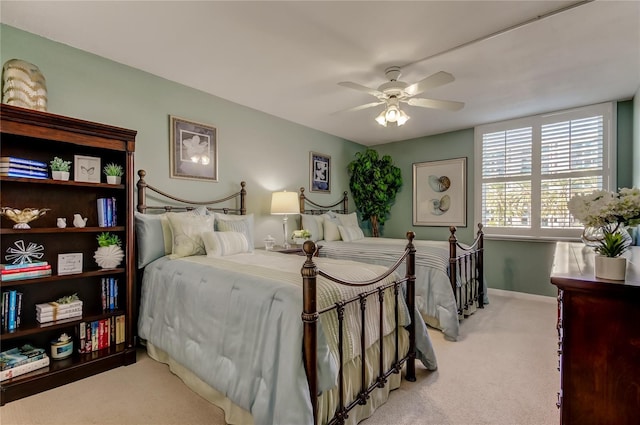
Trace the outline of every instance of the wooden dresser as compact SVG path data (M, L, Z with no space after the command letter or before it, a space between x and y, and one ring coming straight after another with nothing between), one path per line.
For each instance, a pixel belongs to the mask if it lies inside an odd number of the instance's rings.
M612 424L619 425L640 423L640 247L633 247L627 266L626 282L596 279L594 273L594 252L582 243L557 243L550 282L558 287L558 315L560 390L558 397L558 406L561 410L561 423L565 425Z

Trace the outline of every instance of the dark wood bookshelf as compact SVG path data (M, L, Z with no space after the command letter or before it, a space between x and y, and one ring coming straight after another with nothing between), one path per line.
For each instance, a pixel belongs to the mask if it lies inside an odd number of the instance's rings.
M29 343L36 347L45 348L50 359L50 366L0 382L1 404L15 400L118 367L134 363L137 359L134 343L135 293L135 274L133 221L134 201L134 169L135 131L69 117L2 104L0 108L0 156L30 159L48 164L56 156L75 162L74 155L78 155L100 158L100 182L75 181L72 164L70 181L0 176L0 206L16 208L48 208L48 213L29 223L30 229L13 229L14 223L3 215L0 219L0 262L7 264L6 251L20 241L42 245L44 249L42 261L47 261L51 266L51 276L1 282L2 293L13 289L22 294L21 324L14 330L1 332L2 351ZM89 353L79 355L77 334L79 323L105 319L125 315L125 342ZM35 304L46 303L74 293L83 301L82 317L71 318L40 324L35 317ZM102 232L116 233L120 238L126 256L117 269L100 269L93 258L98 245L96 238ZM98 227L97 198L114 197L117 203L117 226ZM106 277L118 278L118 309L103 311L101 299L102 281ZM50 351L50 343L62 334L66 333L74 338L74 354L67 359L53 360ZM58 254L82 253L82 273L58 275ZM108 163L121 164L125 171L120 185L107 184L101 168ZM75 213L88 218L86 227L73 227L72 220ZM67 218L67 228L58 228L55 222L58 217Z

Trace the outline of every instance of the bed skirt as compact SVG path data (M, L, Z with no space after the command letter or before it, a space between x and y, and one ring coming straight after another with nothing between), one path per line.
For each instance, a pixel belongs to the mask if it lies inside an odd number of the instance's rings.
M148 356L157 361L168 365L171 372L177 376L193 391L225 412L225 422L230 425L254 425L254 420L251 413L235 404L223 394L210 386L199 378L190 370L177 362L167 353L147 341L146 346ZM354 425L372 415L376 409L387 401L390 391L399 387L401 382L401 374L392 374L384 388L379 388L372 392L366 405L358 405L350 413L344 424ZM338 393L337 387L322 394L319 399L318 413L322 423L326 423L328 412L335 412L338 402ZM377 372L379 345L374 343L367 351L367 376ZM359 383L360 369L360 362L359 358L345 365L345 381L347 376L352 376L351 380ZM395 351L394 346L394 335L386 335L384 345L385 359L393 359ZM406 353L408 349L408 332L401 332L399 340L400 353ZM352 394L356 390L348 384L345 388L345 393ZM391 361L385 360L385 366L389 367Z

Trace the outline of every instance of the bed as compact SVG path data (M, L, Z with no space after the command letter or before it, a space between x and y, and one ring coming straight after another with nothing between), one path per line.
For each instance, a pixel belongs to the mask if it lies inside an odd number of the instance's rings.
M195 203L175 197L148 184L144 170L139 170L136 221L136 249L141 281L138 334L151 358L165 363L192 389L224 410L227 424L354 424L369 416L386 401L390 390L399 387L403 372L406 380L415 380L415 360L419 359L427 369L436 370L437 362L425 325L415 307L415 251L412 232L408 234L405 250L391 268L345 260L313 257L317 247L310 241L305 243L303 257L253 249L253 214L246 214L244 182L240 191L220 200ZM170 205L154 206L146 205L152 194L155 199L168 198ZM402 263L407 273L398 277L397 270ZM218 201L236 205L215 208Z
M448 241L415 240L414 244L417 250L416 259L416 305L426 323L430 326L441 330L446 339L454 341L458 339L461 320L473 314L477 308L483 308L488 301L483 271L483 259L484 251L482 225L479 223L476 237L471 245L462 244L457 240L455 227L451 226ZM318 255L329 258L348 258L358 261L386 266L392 264L395 257L403 250L404 240L391 238L366 237L359 227L356 212L348 213L348 195L345 191L339 200L331 204L320 204L308 198L304 188L300 188L299 197L301 216L300 227L310 231L312 237L321 247Z

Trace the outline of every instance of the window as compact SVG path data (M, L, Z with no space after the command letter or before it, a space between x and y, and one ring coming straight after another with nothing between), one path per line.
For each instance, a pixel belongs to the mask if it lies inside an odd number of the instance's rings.
M480 219L488 236L494 236L554 239L579 236L583 226L574 220L567 210L567 201L577 193L587 193L598 189L615 190L615 151L613 117L613 103L606 103L574 109L475 127L475 216Z

